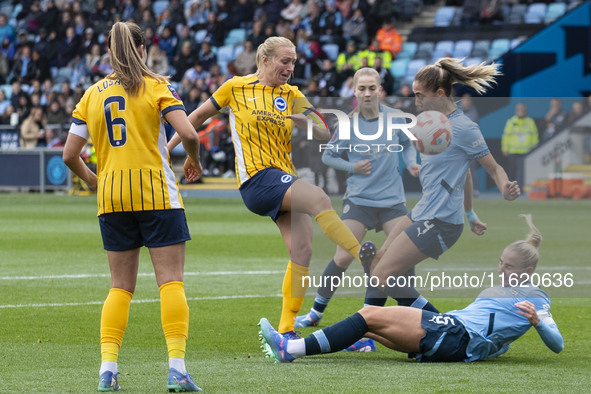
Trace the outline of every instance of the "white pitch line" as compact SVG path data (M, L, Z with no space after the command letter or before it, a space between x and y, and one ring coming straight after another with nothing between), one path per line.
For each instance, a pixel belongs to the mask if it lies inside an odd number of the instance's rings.
M15 280L29 280L52 279L78 279L110 277L110 274L106 273L104 274L74 274L52 275L28 276L8 276L0 277L0 280L4 280L8 281ZM264 270L260 271L225 271L203 272L185 272L184 276L214 276L218 275L222 276L237 275L262 275L283 274L285 270ZM138 273L138 277L153 277L155 273Z
M0 309L29 308L61 307L72 306L78 306L101 305L104 303L104 299L103 301L94 301L74 303L56 303L34 304L0 305ZM223 300L236 299L261 298L272 297L281 297L281 294L276 294L274 295L246 295L224 296L196 297L191 297L187 298L187 301ZM155 303L160 302L160 299L141 299L137 300L133 300L130 302L139 304L142 303Z

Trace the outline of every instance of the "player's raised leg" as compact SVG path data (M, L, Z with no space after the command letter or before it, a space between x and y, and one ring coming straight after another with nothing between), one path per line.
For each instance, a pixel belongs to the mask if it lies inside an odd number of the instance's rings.
M337 277L339 281L353 260L353 258L349 253L339 246L337 246L336 252L334 257L325 268L321 278L321 285L317 288L317 292L313 306L307 314L297 317L295 327L317 326L322 318L325 309L337 289L335 285L337 281L332 279ZM351 231L359 242L362 240L366 233L366 228L364 224L356 220L346 219L342 221Z

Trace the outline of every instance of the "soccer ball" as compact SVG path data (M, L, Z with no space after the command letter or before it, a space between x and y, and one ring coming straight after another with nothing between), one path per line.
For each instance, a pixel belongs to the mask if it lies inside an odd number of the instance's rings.
M450 146L452 139L452 125L448 118L440 112L436 111L424 111L417 116L417 124L409 130L418 140L412 141L413 145L418 152L429 155L433 155L438 154L444 151Z

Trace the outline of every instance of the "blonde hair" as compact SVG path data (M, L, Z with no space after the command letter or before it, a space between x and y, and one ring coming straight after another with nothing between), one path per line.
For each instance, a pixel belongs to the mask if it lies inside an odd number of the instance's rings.
M501 75L497 64L486 65L484 62L468 66L462 64L463 59L449 58L441 58L432 65L425 66L419 70L414 79L427 88L434 92L441 87L444 91L446 96L451 97L453 85L460 83L471 87L480 94L484 93L495 81L494 77Z
M145 45L145 39L142 30L137 24L130 22L116 22L108 34L107 40L110 51L111 64L113 68L113 73L108 76L109 79L118 79L125 90L129 95L134 96L138 94L140 90L145 88L144 76L147 76L162 82L168 82L168 77L162 76L153 72L149 69L140 55L138 49L141 45Z
M354 88L356 88L359 78L363 77L363 76L375 78L378 86L378 87L382 86L380 84L381 80L379 74L375 69L368 67L362 67L356 71L353 77L353 84ZM360 108L358 104L353 110L347 115L352 118L355 112L360 112Z
M533 223L531 214L521 214L520 216L524 217L530 229L530 232L525 240L516 241L510 244L507 248L517 256L523 267L530 267L536 268L539 257L539 247L542 241L542 236L540 232Z
M254 75L260 76L263 71L263 56L266 56L270 59L274 58L277 54L279 48L288 47L292 47L295 51L295 45L288 39L284 37L274 36L267 38L263 43L258 46L256 53L256 64L257 70Z

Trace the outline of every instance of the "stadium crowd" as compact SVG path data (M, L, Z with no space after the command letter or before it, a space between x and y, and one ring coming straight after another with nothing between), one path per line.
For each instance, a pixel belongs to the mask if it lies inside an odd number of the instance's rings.
M147 64L153 71L170 76L189 113L194 110L228 79L235 75L246 75L256 70L255 59L256 48L268 37L274 35L286 36L296 44L298 61L292 83L300 86L307 97L353 97L352 78L354 71L364 66L374 67L378 72L386 95L399 97L397 101L389 104L412 112L412 91L407 81L396 81L390 70L403 45L403 38L396 28L396 20L408 20L416 16L428 1L399 2L388 0L330 0L326 1L302 0L96 0L87 2L59 0L0 1L0 124L20 130L20 146L28 148L38 146L58 147L63 145L73 109L87 87L112 72L105 44L105 35L115 21L135 21L145 32L147 40ZM231 144L227 133L226 120L222 115L210 129L216 132L201 132L204 160L210 160L205 175L210 171L216 175L233 170ZM564 121L568 114L560 108L555 116L539 128L542 140L552 135L559 121ZM464 14L474 7L474 0L446 1L449 6L462 6ZM409 10L400 4L412 3L413 7ZM465 18L461 23L475 23Z

